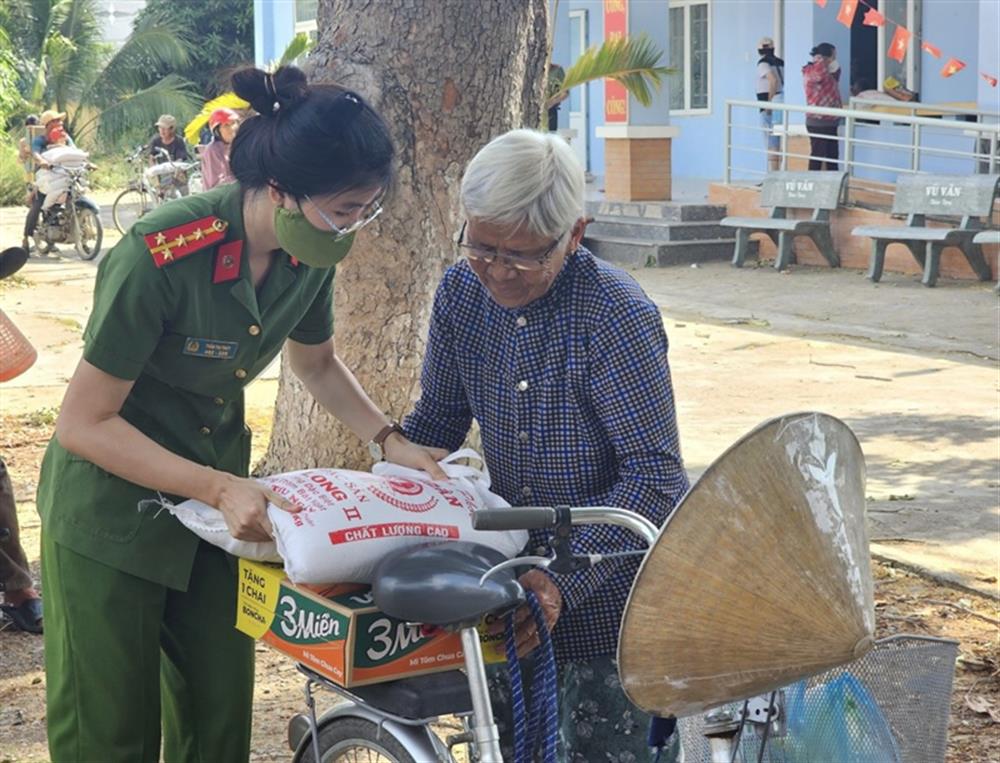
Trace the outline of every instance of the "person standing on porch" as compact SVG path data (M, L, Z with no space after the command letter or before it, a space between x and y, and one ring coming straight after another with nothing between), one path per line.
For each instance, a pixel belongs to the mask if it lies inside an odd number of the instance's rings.
M812 61L803 67L802 71L807 105L828 108L843 108L839 88L840 66L836 59L836 49L832 44L823 42L811 49ZM806 114L806 125L810 138L811 153L808 170L829 170L834 171L838 170L839 146L836 138L840 117L811 113Z
M759 102L772 102L783 93L784 75L784 61L775 55L773 39L764 36L759 42L757 51L760 57L756 70L756 97ZM773 109L760 108L760 124L764 134L768 160L768 170L773 172L780 170L780 137L773 132Z

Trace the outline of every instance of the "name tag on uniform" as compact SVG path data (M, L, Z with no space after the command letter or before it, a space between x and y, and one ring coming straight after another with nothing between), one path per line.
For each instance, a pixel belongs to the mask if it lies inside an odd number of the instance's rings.
M213 359L232 359L236 357L239 342L231 342L200 338L186 337L182 354Z

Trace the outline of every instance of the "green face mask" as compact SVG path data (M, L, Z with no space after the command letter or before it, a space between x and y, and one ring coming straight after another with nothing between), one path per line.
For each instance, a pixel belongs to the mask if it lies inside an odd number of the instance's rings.
M320 230L310 222L301 211L288 209L279 206L275 208L274 219L275 231L279 246L291 256L310 267L319 268L330 268L339 263L349 252L354 239L354 233L335 241L333 232Z

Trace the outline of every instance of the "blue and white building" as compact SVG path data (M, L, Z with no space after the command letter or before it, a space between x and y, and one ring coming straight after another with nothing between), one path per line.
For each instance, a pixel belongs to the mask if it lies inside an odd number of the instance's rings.
M840 82L845 106L849 103L851 82L862 82L873 88L890 74L916 93L924 106L939 104L967 110L969 119L1000 111L1000 88L991 86L980 73L1000 76L1000 2L996 0L867 0L859 6L853 26L848 29L836 19L841 0L829 0L823 8L813 0L561 0L555 5L553 61L567 67L589 46L605 40L605 13L610 6L626 6L629 34L646 33L664 52L663 62L677 70L647 109L630 99L628 125L610 126L605 121L605 84L599 81L576 89L560 110L559 127L574 131L573 143L591 173L604 176L606 140L625 135L667 136L672 140L671 163L674 178L723 179L728 166L764 164L764 157L727 155L727 100L753 101L757 42L763 36L774 38L778 55L786 60L785 104L806 105L799 71L809 58L809 50L820 41L834 43L845 73ZM254 0L257 62L262 63L278 58L291 36L300 31L315 34L317 0ZM873 27L861 24L868 5L914 34L905 60L900 64L886 55L895 24ZM965 62L965 68L948 79L939 73L950 56ZM944 53L940 60L920 49L920 40L929 41ZM803 113L791 113L788 118L793 125L803 123ZM752 121L752 110L746 107L745 121Z

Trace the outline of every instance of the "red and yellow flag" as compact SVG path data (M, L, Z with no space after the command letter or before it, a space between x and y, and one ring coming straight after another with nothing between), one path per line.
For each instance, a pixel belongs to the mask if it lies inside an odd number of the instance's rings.
M885 25L885 16L873 8L870 8L866 13L863 19L863 24L868 26L879 27Z
M966 67L966 63L954 58L950 58L941 71L941 76L947 78L952 76Z
M936 46L929 42L922 42L922 49L929 54L934 57L940 59L942 55L942 51Z
M910 39L912 35L904 26L897 26L896 31L891 41L887 55L893 59L902 62L905 57Z
M995 88L998 84L998 78L983 72L981 72L981 76L990 86Z
M858 5L858 0L841 0L841 6L836 19L850 29L852 25L853 21Z

